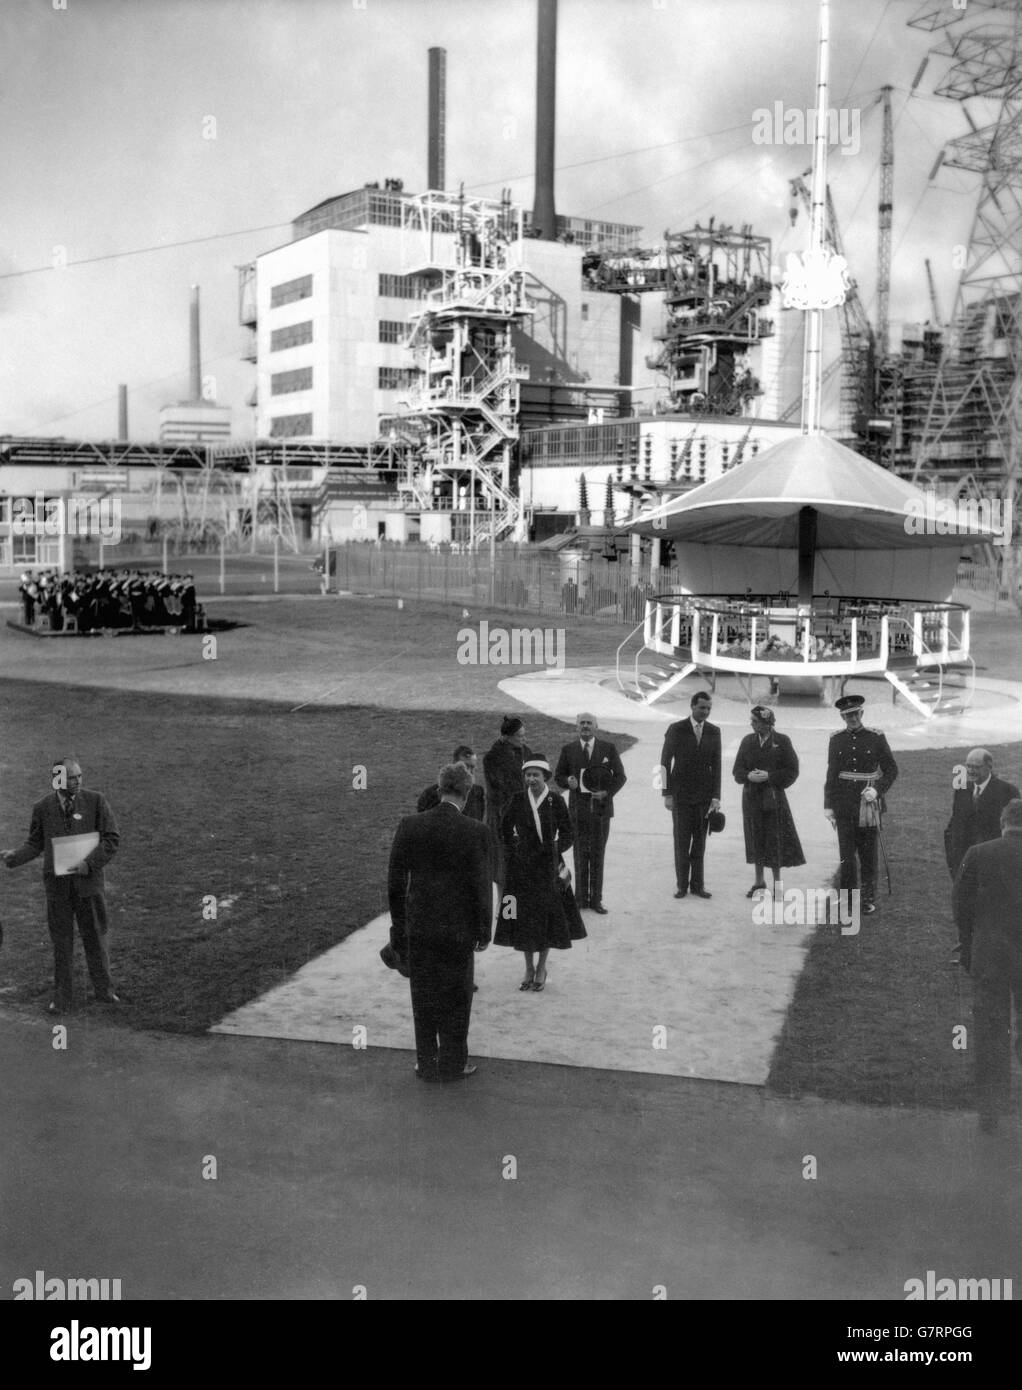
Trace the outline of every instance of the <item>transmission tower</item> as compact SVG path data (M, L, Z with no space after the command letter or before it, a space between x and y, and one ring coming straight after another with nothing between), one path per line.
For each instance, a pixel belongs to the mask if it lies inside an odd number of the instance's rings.
M971 486L976 493L1022 504L1022 140L1022 0L972 0L965 11L927 0L908 23L915 28L948 31L932 53L951 61L935 93L963 103L977 97L996 105L995 118L980 128L963 105L970 132L948 143L943 164L981 175L982 181L947 338L915 455L913 481L923 476Z

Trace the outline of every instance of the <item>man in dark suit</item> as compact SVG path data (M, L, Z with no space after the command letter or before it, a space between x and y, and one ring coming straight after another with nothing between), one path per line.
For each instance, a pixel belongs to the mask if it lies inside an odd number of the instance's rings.
M1000 838L1001 832L1000 816L1005 804L1021 795L1017 787L995 776L992 756L986 749L976 748L968 753L965 765L968 786L954 790L951 817L945 832L945 849L947 862L952 878L956 875L966 852L972 845Z
M1015 1006L1017 1028L1022 1026L1022 800L1014 799L1001 812L1001 838L972 846L965 853L953 889L954 914L959 933L962 966L973 978L973 1029L977 1102L981 1130L988 1133L997 1130L999 1111L1006 1106L1010 1096L1012 999ZM1016 1052L1022 1040L1016 1039Z
M7 868L11 870L43 854L43 877L46 894L48 926L54 951L54 997L47 1009L56 1015L72 1005L74 926L76 918L92 983L98 1002L115 1004L120 1002L111 985L107 944L107 915L103 866L115 855L120 839L113 815L103 795L83 789L81 767L75 757L67 757L52 765L52 792L33 806L28 839L19 850L2 852ZM54 873L54 840L95 832L100 840L67 875Z
M472 748L466 745L460 745L455 749L452 762L463 763L472 775L473 781L463 813L471 819L481 822L485 821L485 794L483 788L475 783L475 778L478 762L477 756ZM424 789L419 797L416 808L417 812L421 813L431 809L440 804L440 795L438 785L434 783Z
M625 784L626 778L617 749L612 743L596 738L598 723L595 716L587 712L577 715L578 737L562 747L554 776L557 785L569 791L568 807L575 833L573 848L577 905L603 915L608 911L602 902L605 849L614 812L613 799Z
M417 1056L416 1074L422 1081L454 1081L473 1074L477 1068L468 1062L467 1040L473 991L473 950L484 951L492 938L492 911L490 837L485 826L462 815L472 783L470 771L458 762L442 769L439 780L440 804L431 810L402 819L393 842L388 873L388 894L392 923L389 941L397 958L408 967Z
M704 856L708 816L719 809L721 786L721 730L707 721L713 702L707 692L698 692L690 699L691 717L668 726L661 755L664 804L673 814L674 852L677 884L675 898L684 898L689 891L701 898L711 898L704 884Z

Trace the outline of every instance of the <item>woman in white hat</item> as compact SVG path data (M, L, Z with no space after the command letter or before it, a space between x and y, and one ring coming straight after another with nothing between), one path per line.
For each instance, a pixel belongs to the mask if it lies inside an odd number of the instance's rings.
M734 780L743 786L742 804L746 859L755 866L755 881L746 896L751 897L766 889L765 866L770 865L775 885L782 866L801 866L805 860L785 792L799 777L799 762L790 738L775 731L775 714L768 706L758 705L751 710L752 732L742 740L733 767Z
M540 992L546 987L548 950L571 948L571 942L587 935L573 895L562 855L573 845L572 823L562 797L551 793L547 785L551 775L548 761L539 753L526 759L522 768L527 789L513 797L502 818L501 835L507 868L504 898L493 943L524 952L527 971L520 990Z

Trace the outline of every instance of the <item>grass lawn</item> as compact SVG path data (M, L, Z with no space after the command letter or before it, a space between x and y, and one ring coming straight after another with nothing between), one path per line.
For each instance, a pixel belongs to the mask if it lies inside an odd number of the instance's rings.
M70 746L82 756L86 784L106 794L122 831L122 847L107 873L113 973L128 1007L116 1015L136 1026L177 1031L201 1030L291 974L384 909L389 848L399 815L414 812L415 799L462 738L484 751L495 737L492 712L396 711L370 705L289 713L286 707L259 701L219 700L4 681L0 733L6 751L0 841L7 848L24 842L32 803L47 792L49 761ZM50 999L52 954L46 929L40 860L2 875L5 941L0 960L0 998L37 1007ZM570 726L532 714L528 730L533 746L555 751L571 734ZM89 996L80 945L76 949L76 990L81 1001ZM212 894L221 903L216 920L203 920L202 900ZM353 768L366 768L367 788L353 790Z
M0 687L3 793L0 805L0 846L22 843L32 803L46 792L50 759L71 750L82 757L87 784L105 792L122 827L123 845L108 874L114 973L127 1008L113 1016L137 1027L198 1032L281 981L385 908L385 871L393 829L458 741L469 741L481 753L493 742L501 713L516 706L497 687L505 669L457 664L458 631L485 618L510 626L509 614L444 610L427 604L359 599L229 606L217 612L253 624L223 638L217 662L205 663L196 648L147 639L88 643L38 642L0 630L0 658L10 677ZM969 1056L952 1048L952 1028L971 1022L971 984L948 960L955 940L941 838L950 807L950 769L967 749L902 752L886 830L896 892L853 938L821 930L811 948L775 1053L769 1083L777 1091L875 1103L954 1107L969 1103ZM35 1011L50 998L51 960L38 863L0 876L5 944L0 956L0 999ZM1022 680L1022 624L1009 614L974 621L977 661L991 675ZM609 665L620 634L598 626L567 627L568 666ZM529 745L553 757L572 727L525 710ZM1022 785L1022 743L993 749L998 772ZM201 901L209 894L219 899L218 918L204 921ZM356 767L366 768L366 790L352 787ZM88 994L79 948L79 997ZM630 740L608 731L623 750Z
M811 947L772 1064L768 1084L778 1092L869 1103L954 1108L972 1105L970 1053L953 1048L953 1027L963 1023L971 1031L971 981L949 958L957 938L950 910L950 880L943 854L943 831L951 811L950 767L964 761L968 748L898 752L899 777L890 798L885 832L894 891L889 899L881 862L877 914L864 920L859 935L843 937L834 929L819 931ZM1022 785L1022 744L991 748L999 776Z

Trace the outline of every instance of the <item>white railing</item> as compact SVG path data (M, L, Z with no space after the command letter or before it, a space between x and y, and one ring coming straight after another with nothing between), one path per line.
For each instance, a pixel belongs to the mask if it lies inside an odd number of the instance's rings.
M816 599L813 606L796 606L708 595L661 595L647 601L643 632L645 646L656 652L724 671L775 675L795 674L825 677L885 671L891 664L945 665L968 660L969 614L965 606L920 600L850 601Z

